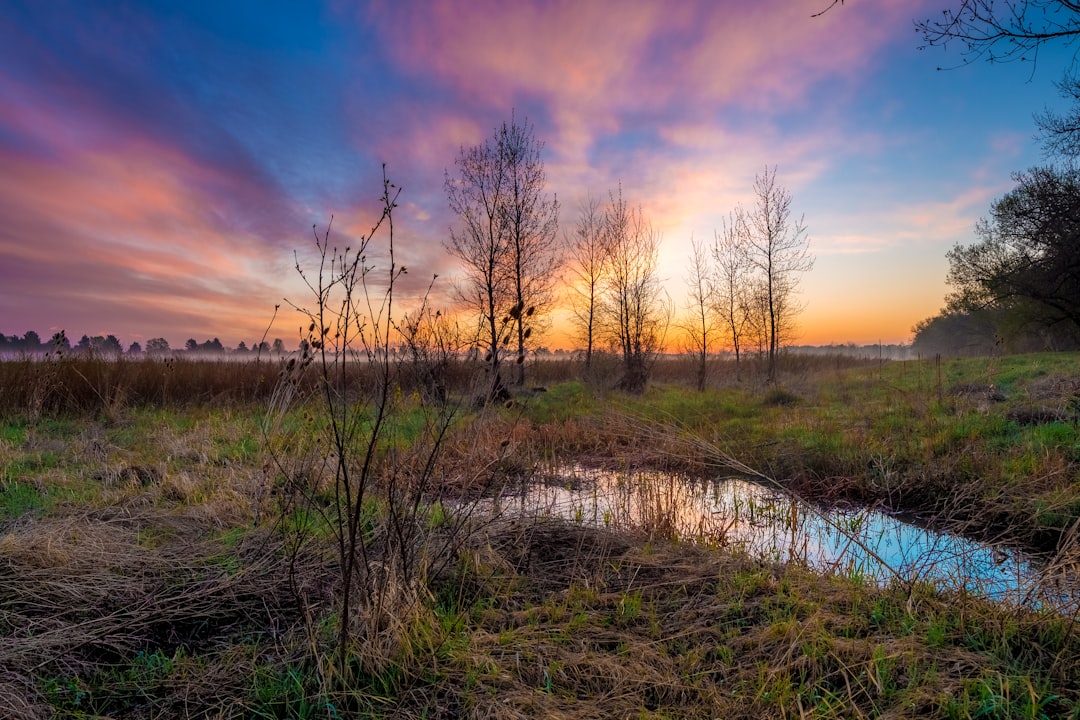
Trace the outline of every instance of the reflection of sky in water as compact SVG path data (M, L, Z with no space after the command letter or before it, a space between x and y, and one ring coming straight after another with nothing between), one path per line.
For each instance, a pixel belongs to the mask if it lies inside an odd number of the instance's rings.
M575 467L545 482L533 483L511 497L504 496L498 503L502 510L527 514L546 514L615 528L671 529L681 537L700 537L744 548L754 556L778 561L801 560L813 568L857 575L885 583L896 576L904 580L923 579L948 588L963 588L996 599L1035 603L1037 568L1020 553L994 548L964 538L923 528L874 510L820 509L773 489L738 478L693 483L675 475L645 472L627 474ZM1055 604L1067 599L1056 591Z

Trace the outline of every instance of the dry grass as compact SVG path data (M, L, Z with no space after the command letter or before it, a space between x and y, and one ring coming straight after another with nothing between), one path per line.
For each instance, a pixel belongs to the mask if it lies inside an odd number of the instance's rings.
M0 639L0 666L8 672L7 682L20 684L19 691L5 694L6 712L33 718L32 709L48 702L62 707L82 704L104 714L131 705L123 687L109 687L106 677L112 667L117 675L141 652L188 658L193 671L205 656L222 653L244 633L264 634L272 624L288 624L295 614L281 560L275 557L272 538L254 536L227 553L213 538L215 523L199 513L171 514L132 514L118 510L41 520L8 530L0 541L0 611L5 631ZM161 702L152 714L163 718L183 706L166 688L146 688L150 702ZM229 684L206 696L243 697L247 690L242 677L233 677ZM51 688L41 678L71 678L69 687Z
M47 392L31 418L32 398L21 395L14 421L0 427L0 469L11 514L0 519L0 717L330 717L363 716L410 717L753 717L757 718L948 717L1071 717L1080 712L1078 604L1038 610L1002 607L963 594L943 595L918 582L879 588L698 544L667 541L678 493L659 485L646 500L646 523L615 532L541 518L463 518L452 501L534 478L555 463L581 459L607 468L650 467L704 473L724 451L754 467L791 469L822 489L858 499L869 484L902 500L927 487L969 508L1004 505L1038 490L1049 514L1074 512L1069 487L1075 467L1058 446L1035 437L1039 474L997 487L956 482L991 457L973 455L1002 423L960 397L937 404L933 382L908 374L923 390L883 390L879 367L869 379L857 367L807 361L787 375L785 402L766 402L769 389L732 377L733 394L695 395L662 389L635 401L568 383L455 423L438 458L442 509L415 515L424 525L425 570L403 581L376 553L371 563L387 613L356 606L356 666L349 689L335 684L333 654L335 552L328 536L292 556L281 544L280 479L266 462L258 430L263 398L258 382L215 395L211 370L191 369L189 393L171 379L167 391L193 400L157 408L164 387L108 375L91 382L98 389L62 410ZM1054 372L1027 386L1025 401L1061 408L1074 388ZM919 476L898 460L925 448L942 474ZM1078 526L1061 533L1060 566L1075 563ZM908 411L937 435L921 436L906 425ZM1021 391L1003 382L1006 405ZM836 406L864 413L830 417ZM997 451L1014 462L1021 458L1005 445ZM152 362L129 371L162 373ZM15 488L35 501L18 506ZM21 366L3 376L25 381Z
M731 718L790 717L958 717L995 716L991 706L971 707L969 695L978 684L1013 683L1013 658L999 648L975 648L971 639L1002 631L977 604L966 600L971 616L939 632L954 614L954 599L939 597L927 588L870 590L846 580L815 575L797 567L764 565L748 558L681 544L645 543L600 530L551 521L538 524L515 522L489 526L473 537L474 566L486 581L475 593L467 627L468 647L442 668L448 677L430 693L467 690L465 697L448 704L420 691L399 714L417 717L551 717L584 718L630 717ZM1050 716L1074 702L1080 689L1071 669L1080 647L1067 642L1068 655L1042 660L1059 696L1043 706ZM1034 616L1017 615L1015 621L1039 624Z

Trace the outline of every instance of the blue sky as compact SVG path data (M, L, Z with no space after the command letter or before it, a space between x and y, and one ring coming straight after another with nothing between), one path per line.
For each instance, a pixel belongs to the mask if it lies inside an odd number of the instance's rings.
M853 0L816 19L824 0L764 0L760 2L496 2L492 0L412 2L0 2L0 333L116 334L124 344L162 335L178 347L188 338L220 337L226 345L259 340L282 297L303 299L292 252L310 250L312 224L323 227L331 214L343 241L366 231L374 218L383 162L403 193L396 221L398 251L411 270L405 296L416 296L436 272L441 303L451 305L454 265L441 245L452 222L442 185L460 147L478 144L513 113L527 117L544 143L549 190L560 198L562 228L570 229L584 195L604 197L619 185L663 234L660 271L676 304L682 300L691 237L709 239L732 208L750 203L754 175L773 165L807 225L816 265L801 281L800 344L907 342L912 325L942 307L947 249L972 241L974 224L1011 185L1010 173L1042 162L1032 113L1062 104L1053 85L1073 59L1070 48L1049 48L1032 64L964 65L958 51L922 50L912 23L956 4L947 0ZM299 318L281 313L270 335L295 342ZM565 345L565 330L557 312L548 344Z

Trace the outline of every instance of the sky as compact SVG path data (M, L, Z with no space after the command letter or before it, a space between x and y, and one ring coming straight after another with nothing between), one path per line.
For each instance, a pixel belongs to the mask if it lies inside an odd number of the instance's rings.
M731 210L752 205L754 177L772 167L806 225L815 267L800 278L797 344L910 342L912 326L943 306L948 248L975 241L974 225L1012 185L1011 173L1044 162L1032 114L1065 105L1054 87L1073 57L1067 48L1044 50L1036 64L965 64L958 49L922 48L912 21L938 15L957 0L852 0L816 18L828 0L614 0L250 1L0 0L0 334L116 335L124 345L163 336L175 347L216 337L228 346L278 337L295 346L302 320L290 304L311 305L295 264L311 270L313 239L332 218L332 245L355 245L377 218L383 168L401 193L393 224L396 261L409 267L400 302L419 297L436 273L435 303L451 307L456 266L443 247L453 223L443 183L461 149L478 145L512 117L529 121L543 146L548 191L560 201L560 233L571 230L585 197L605 198L619 187L662 234L659 274L677 307L684 305L691 240L710 242ZM565 320L557 313L545 345L570 348Z

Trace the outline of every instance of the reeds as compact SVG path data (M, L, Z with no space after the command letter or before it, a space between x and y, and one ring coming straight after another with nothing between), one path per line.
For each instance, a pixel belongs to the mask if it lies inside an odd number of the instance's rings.
M22 718L106 715L116 717L464 717L1071 717L1080 707L1077 592L1063 582L1076 564L1075 433L1070 420L1024 425L1006 416L1015 406L1068 412L1069 363L1042 357L941 364L941 399L934 364L821 365L780 379L796 402L770 402L767 389L745 379L700 394L682 386L658 386L637 399L552 376L547 392L522 394L507 408L470 409L470 392L449 389L462 411L445 429L437 458L406 452L427 433L432 404L420 393L392 393L393 431L376 449L395 461L403 494L426 472L430 481L409 513L415 574L390 572L394 526L380 473L360 518L382 607L357 602L346 619L363 642L350 643L345 674L336 661L335 631L342 622L337 541L316 514L281 513L291 477L268 461L261 422L273 391L247 379L217 384L236 369L209 362L202 369L125 361L107 367L0 364L0 375L13 387L37 383L48 392L21 392L0 418L0 692L0 715ZM1026 604L995 604L968 590L939 590L919 571L879 587L853 569L814 573L799 564L764 561L733 548L726 516L707 527L679 527L679 513L690 501L669 471L700 478L735 462L802 493L928 512L927 520L1005 540L1042 533L1058 547ZM534 514L491 519L473 499L534 481L548 468L573 461L608 470L631 470L645 485L640 507L627 495L586 524ZM310 451L329 426L301 404L275 411L291 459L326 458ZM954 383L993 382L1006 400L987 405L947 391ZM291 550L273 523L308 523L308 542ZM312 485L310 510L328 501L332 475ZM357 374L357 399L371 399L369 381ZM40 502L17 505L24 491Z
M0 661L8 682L19 687L0 699L0 713L17 717L44 717L43 708L77 710L103 716L130 708L135 696L158 714L182 711L176 691L196 693L207 708L216 706L215 697L235 701L245 693L243 677L216 676L226 684L211 691L200 689L196 680L177 688L178 676L140 679L124 675L142 652L174 660L184 673L201 673L203 659L222 653L244 633L265 634L269 617L280 627L288 627L296 616L279 555L268 537L252 538L226 557L220 545L208 541L189 518L175 538L149 549L140 543L140 532L177 519L154 513L139 515L102 513L37 522L22 529L9 529L0 540L0 606L5 630L0 640Z

